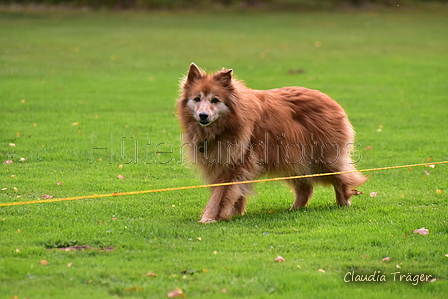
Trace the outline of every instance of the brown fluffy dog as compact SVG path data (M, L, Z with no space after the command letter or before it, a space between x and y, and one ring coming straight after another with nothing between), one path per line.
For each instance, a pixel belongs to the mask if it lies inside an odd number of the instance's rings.
M353 145L354 131L343 109L333 99L318 91L300 87L290 87L268 90L252 90L236 79L232 78L232 70L226 69L210 75L198 68L195 64L191 64L188 75L181 83L181 94L177 103L177 113L184 131L183 137L193 164L197 164L208 183L219 183L252 180L261 175L286 176L349 171L355 170L350 154ZM297 209L305 206L313 192L313 184L318 183L334 185L337 203L342 206L350 204L350 198L355 192L350 188L356 188L368 179L356 172L336 175L302 179L295 179L286 181L294 188L296 198L292 208ZM229 219L236 214L245 214L246 199L251 187L246 184L212 187L211 197L204 211L200 222L206 223Z

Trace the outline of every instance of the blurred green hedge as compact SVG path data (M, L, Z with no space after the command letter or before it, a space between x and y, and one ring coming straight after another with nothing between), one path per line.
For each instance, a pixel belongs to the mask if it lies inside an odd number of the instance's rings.
M0 0L0 4L17 4L30 5L34 4L43 5L58 5L78 7L104 8L123 9L152 9L156 8L173 9L198 8L229 7L264 8L294 9L305 8L313 8L317 9L330 8L345 6L352 6L354 7L366 5L396 6L400 4L438 2L448 3L448 0L438 0L434 1L426 0Z

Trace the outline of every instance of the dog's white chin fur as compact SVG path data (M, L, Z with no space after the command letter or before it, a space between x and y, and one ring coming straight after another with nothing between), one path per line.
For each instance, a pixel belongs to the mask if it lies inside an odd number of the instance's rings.
M198 122L202 127L206 127L212 124L214 121L211 121L205 124L202 123L198 121Z

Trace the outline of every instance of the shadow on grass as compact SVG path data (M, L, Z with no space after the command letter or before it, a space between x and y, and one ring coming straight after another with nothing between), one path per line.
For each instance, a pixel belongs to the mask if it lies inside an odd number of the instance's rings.
M328 205L318 205L302 208L298 210L291 210L283 205L276 205L272 206L272 209L260 208L249 208L245 215L238 215L227 221L221 221L217 222L230 225L235 224L235 225L240 224L255 225L262 222L265 223L271 223L289 221L296 223L301 220L309 222L310 218L316 217L316 219L329 218L334 218L340 215L344 215L348 212L355 212L364 210L363 206L350 206L341 207L335 204L330 204ZM196 220L194 217L183 217L180 221L187 223L194 223L200 221L200 216L199 214Z
M361 207L342 207L335 205L318 205L314 206L302 208L298 210L290 210L289 208L279 207L273 207L273 210L259 209L249 211L246 215L242 216L235 217L235 219L245 217L249 219L258 220L286 220L284 219L297 220L304 217L302 216L306 215L319 215L319 217L324 217L328 214L338 214L356 210L361 209Z

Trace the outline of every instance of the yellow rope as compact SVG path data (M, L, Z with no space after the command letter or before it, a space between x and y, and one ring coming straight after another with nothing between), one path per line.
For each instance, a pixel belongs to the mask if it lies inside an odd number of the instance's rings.
M106 194L60 198L37 200L20 202L0 203L0 207L7 206L21 205L38 203L42 203L66 201L107 197L153 193L193 189L215 187L242 184L246 184L263 182L287 180L325 176L336 175L359 172L359 173L395 169L414 167L442 164L447 164L448 161L443 161L441 162L431 162L418 164L394 166L385 167L368 169L337 172L316 174L292 176L288 177L271 178L255 180L222 183L193 186L189 186L169 188L148 190L140 191L126 192Z

